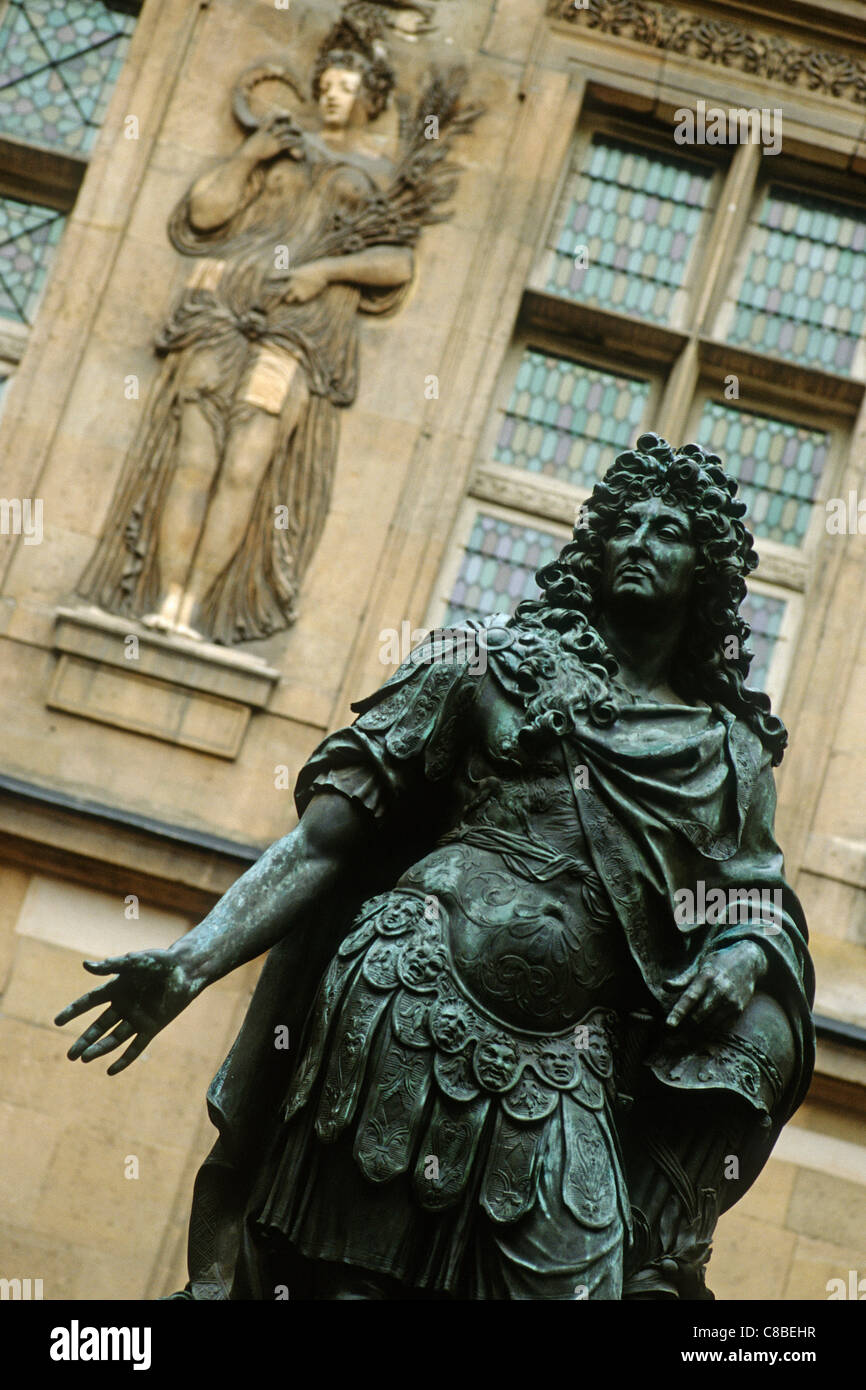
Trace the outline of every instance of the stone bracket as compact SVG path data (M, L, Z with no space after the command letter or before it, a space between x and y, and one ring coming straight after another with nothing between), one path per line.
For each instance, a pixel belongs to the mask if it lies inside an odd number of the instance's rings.
M210 644L159 635L136 623L92 608L58 608L53 647L60 655L46 703L51 708L230 760L237 758L252 711L266 708L280 674L260 659Z

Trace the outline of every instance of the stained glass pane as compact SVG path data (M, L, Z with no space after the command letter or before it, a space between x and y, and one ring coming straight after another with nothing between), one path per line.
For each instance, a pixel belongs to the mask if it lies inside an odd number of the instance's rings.
M828 456L830 436L825 432L714 402L706 402L699 429L698 441L720 455L727 469L740 483L739 493L749 508L747 524L754 534L791 546L800 546L805 537L818 484Z
M590 145L583 167L571 169L549 241L544 273L548 292L661 322L669 322L675 294L685 283L687 268L701 220L711 204L712 170L696 160L664 154L597 134Z
M747 681L748 686L755 689L764 689L774 649L779 633L787 604L783 599L750 590L740 610L742 616L752 629L749 645L754 654Z
M135 21L133 17L113 11L100 0L9 0L0 28L0 132L11 137L70 153L85 154L91 147L127 51Z
M65 219L62 214L38 204L21 202L13 198L0 197L0 315L26 323L31 322L45 280L52 255L61 235Z
M639 434L649 392L649 382L593 368L530 348L524 351L494 450L496 460L522 469L555 477L569 483L591 488L613 460Z
M845 204L771 188L750 231L751 249L728 340L838 373L849 372L863 327L866 308L866 215Z
M476 517L461 563L460 570L452 590L445 620L445 625L497 612L511 612L523 598L539 596L534 576L540 567L550 562L561 550L565 541L545 530L506 521L480 512Z

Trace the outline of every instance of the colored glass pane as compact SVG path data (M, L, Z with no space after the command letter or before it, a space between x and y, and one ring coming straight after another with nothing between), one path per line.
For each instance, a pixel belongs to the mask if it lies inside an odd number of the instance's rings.
M726 468L739 481L739 493L749 508L747 524L754 534L791 546L800 546L805 537L817 488L828 457L830 437L825 431L804 427L790 422L738 409L716 402L706 402L697 437L701 444L719 454Z
M15 199L0 197L0 315L26 323L31 322L53 253L61 234L65 220L63 214L37 204L21 202Z
M83 154L90 150L112 89L124 60L135 21L133 17L111 10L100 0L10 0L0 23L0 134L68 153Z
M523 353L494 449L495 460L518 468L550 476L575 485L591 488L616 456L639 435L650 387L647 381L608 372L529 348Z
M537 570L555 558L565 542L548 531L507 521L481 512L476 517L462 558L459 572L451 593L445 620L446 625L459 622L466 618L483 616L496 612L512 612L522 598L539 596L534 577Z
M749 645L754 654L746 684L755 689L764 689L774 649L787 605L783 599L750 590L740 610L742 616L752 629Z
M729 341L839 373L849 373L863 329L866 309L866 214L849 205L771 187L750 230L750 252L729 335Z
M571 168L548 245L545 288L553 294L592 303L659 322L669 321L674 295L685 283L687 268L702 218L710 205L712 170L697 161L673 155L665 155L598 134L590 145L582 167Z

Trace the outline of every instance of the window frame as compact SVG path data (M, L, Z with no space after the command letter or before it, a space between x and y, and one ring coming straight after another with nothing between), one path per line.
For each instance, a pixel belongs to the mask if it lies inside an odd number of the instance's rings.
M651 381L644 420L657 412L656 429L672 438L695 439L706 400L714 399L739 409L824 431L829 435L828 459L817 486L807 531L799 547L756 536L760 567L747 583L750 591L779 599L786 604L765 677L765 689L776 706L782 702L807 614L812 577L826 523L826 501L840 492L855 422L864 400L864 381L854 370L866 346L864 331L851 371L844 375L726 342L718 330L729 294L741 284L751 250L748 232L772 183L814 192L866 212L866 197L849 174L820 167L820 147L798 141L797 157L779 155L767 164L759 146L684 147L683 153L715 165L717 181L691 252L681 291L686 291L683 314L669 325L546 290L546 262L572 172L583 167L594 135L599 132L659 152L676 153L671 110L666 118L610 114L611 91L600 100L589 84L547 208L542 213L512 339L505 350L478 442L469 482L428 607L431 624L441 623L478 512L566 537L590 489L495 461L492 454L523 352L528 346L585 365ZM738 377L738 396L730 402L724 399L723 382L732 369ZM804 188L802 163L815 167L817 178ZM728 213L734 214L741 232L732 238ZM804 409L803 399L821 401L820 407Z

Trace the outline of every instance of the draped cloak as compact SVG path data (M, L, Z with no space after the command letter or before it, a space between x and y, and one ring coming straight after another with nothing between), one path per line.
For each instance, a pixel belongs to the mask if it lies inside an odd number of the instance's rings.
M583 720L559 740L575 788L574 805L597 874L645 991L647 1038L628 1083L632 1100L651 1094L733 1098L744 1114L752 1114L757 1141L744 1149L742 1178L720 1199L723 1210L755 1179L781 1128L805 1096L814 1063L813 980L802 908L785 880L782 857L773 835L775 796L770 756L746 724L721 707L633 703L606 729ZM518 669L527 649L519 622L499 616L453 629L418 649L382 689L352 707L360 714L355 724L326 738L301 771L295 793L299 813L313 796L329 790L350 797L382 825L383 857L329 909L341 913L347 935L373 897L394 886L402 872L429 852L449 825L447 785L462 756L469 708L481 682L492 681L500 698L521 708ZM297 1043L328 956L310 927L272 948L237 1041L208 1091L209 1113L221 1136L197 1178L190 1233L190 1289L194 1298L272 1298L264 1283L257 1219L279 1162L286 1100L291 1110L297 1055L274 1050L274 1028L283 1023ZM665 1031L661 1021L712 951L746 938L757 941L769 962L760 995L730 1030L706 1035ZM758 890L758 906L715 914L703 907L719 889L726 898L743 890ZM697 910L683 922L676 894L695 886Z
M262 348L297 360L304 371L311 397L301 420L295 424L284 402L271 458L262 461L260 481L239 524L239 543L204 599L198 626L215 641L229 643L263 637L291 623L302 576L315 550L329 509L339 436L338 409L354 402L358 379L357 313L383 314L397 308L409 287L391 289L334 282L305 304L283 302L287 275L316 259L337 222L381 192L360 158L294 161L285 156L252 174L242 208L216 231L199 232L191 220L189 194L177 206L168 225L174 246L186 256L207 258L205 273L197 267L156 340L156 350L164 359L114 495L102 536L77 590L105 611L140 616L157 608L162 597L158 537L160 519L178 462L182 412L191 400L199 406L211 429L218 459L235 422L254 408L244 401L244 389ZM276 525L277 508L286 508L287 525ZM280 251L288 260L288 271L276 270Z

